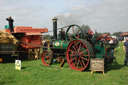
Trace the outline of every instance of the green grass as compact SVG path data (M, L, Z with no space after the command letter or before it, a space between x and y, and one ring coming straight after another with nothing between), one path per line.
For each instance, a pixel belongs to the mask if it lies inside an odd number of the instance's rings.
M115 50L115 54L117 63L114 63L110 65L109 64L106 70L105 68L105 75L101 74L103 73L96 72L91 75L90 71L81 72L72 70L69 67L67 63L65 64L63 68L59 68L59 64L53 64L52 66L48 67L42 65L41 58L40 60L28 61L22 61L22 70L18 71L19 70L15 70L15 65L14 63L10 63L0 64L0 85L128 85L128 67L124 66L124 52L122 47L123 45L123 43L121 43L120 42L119 47L118 46Z

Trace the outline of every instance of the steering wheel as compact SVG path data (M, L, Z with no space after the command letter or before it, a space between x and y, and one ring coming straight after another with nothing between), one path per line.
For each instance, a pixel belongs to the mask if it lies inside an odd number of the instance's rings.
M66 31L66 35L65 38L67 42L68 40L68 42L73 40L74 39L82 39L83 37L83 32L80 26L76 25L72 24L74 25L70 25Z

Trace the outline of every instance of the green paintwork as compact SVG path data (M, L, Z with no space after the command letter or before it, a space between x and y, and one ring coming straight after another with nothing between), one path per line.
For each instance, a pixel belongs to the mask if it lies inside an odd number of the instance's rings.
M53 42L53 48L63 49L67 49L68 45L68 43L66 41L62 40L57 40Z
M9 29L9 25L5 25L5 29ZM15 27L14 25L13 28Z
M5 25L5 29L9 29L9 25Z
M103 59L105 54L105 45L101 46L101 44L96 44L95 47L97 50L95 53L96 58L100 58Z

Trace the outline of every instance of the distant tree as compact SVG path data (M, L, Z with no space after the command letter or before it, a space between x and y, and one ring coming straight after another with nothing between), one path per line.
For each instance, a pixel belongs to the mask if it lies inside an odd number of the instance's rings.
M81 27L84 32L89 32L87 31L91 28L87 25L83 24Z
M109 32L105 32L101 34L107 34L111 35L111 33Z
M121 33L122 35L122 32L115 32L111 35L118 37L120 36Z

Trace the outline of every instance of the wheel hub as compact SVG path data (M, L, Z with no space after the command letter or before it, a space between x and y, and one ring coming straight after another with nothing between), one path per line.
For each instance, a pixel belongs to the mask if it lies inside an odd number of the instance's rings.
M81 54L77 53L75 55L78 59L80 55Z

